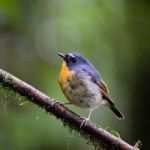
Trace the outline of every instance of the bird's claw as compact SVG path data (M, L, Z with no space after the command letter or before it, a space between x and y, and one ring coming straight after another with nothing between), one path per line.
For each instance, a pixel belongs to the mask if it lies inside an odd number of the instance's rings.
M90 120L89 118L81 117L80 118L80 119L84 119L81 124L80 127L81 129L83 125L86 126L87 126L87 125Z

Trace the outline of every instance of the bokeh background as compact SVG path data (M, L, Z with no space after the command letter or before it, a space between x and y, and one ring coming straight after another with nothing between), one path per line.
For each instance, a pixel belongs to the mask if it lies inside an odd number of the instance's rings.
M63 102L67 102L61 91L57 79L61 64L61 60L57 55L58 52L67 53L71 51L75 51L81 53L90 59L96 67L101 73L110 90L111 95L118 106L125 116L125 120L121 121L117 120L111 112L106 107L101 107L93 112L91 119L98 124L105 128L118 131L122 138L131 144L135 144L138 140L142 141L143 149L148 150L150 139L150 121L149 117L150 113L150 56L150 2L145 0L140 1L136 0L114 0L110 1L104 0L78 0L74 1L66 0L61 1L55 0L0 0L0 68L10 72L25 81L29 83L50 96ZM93 146L87 145L85 141L80 137L71 133L64 127L60 121L56 120L54 116L49 116L42 110L33 104L29 104L21 106L19 100L14 96L8 96L1 88L0 93L0 150L14 150L18 149L25 150L43 150L41 149L49 150L68 149L72 150L79 149L93 150ZM87 116L88 111L72 106L67 106L72 110L83 116Z

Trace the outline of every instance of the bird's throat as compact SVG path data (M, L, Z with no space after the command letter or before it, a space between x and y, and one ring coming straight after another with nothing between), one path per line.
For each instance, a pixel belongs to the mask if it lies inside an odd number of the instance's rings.
M59 76L59 83L63 89L64 88L65 88L67 80L71 80L74 76L75 75L74 71L70 71L68 67L67 66L65 61L63 61L61 69Z

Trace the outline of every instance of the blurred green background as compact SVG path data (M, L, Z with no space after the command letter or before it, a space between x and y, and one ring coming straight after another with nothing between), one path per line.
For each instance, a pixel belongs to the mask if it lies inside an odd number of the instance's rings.
M143 150L149 149L150 135L150 123L149 119L150 109L150 56L150 5L149 1L143 0L144 1L114 0L110 1L104 0L78 0L74 1L66 0L61 1L55 0L33 0L29 1L23 0L0 0L0 68L10 72L25 81L31 84L51 97L66 102L66 100L61 91L57 79L61 64L61 60L57 55L58 52L67 53L71 51L79 52L89 58L101 73L110 90L110 93L116 103L125 116L125 120L121 121L117 120L111 112L106 107L101 107L93 112L91 120L105 128L113 129L119 132L122 138L131 144L135 144L138 140L142 140ZM7 99L7 94L0 90L0 150L14 150L18 149L25 150L43 150L41 149L49 150L68 149L72 150L79 149L93 150L93 146L87 145L83 139L76 135L69 133L67 129L63 127L62 123L53 116L49 116L42 110L33 104L28 104L21 107L16 97L9 96ZM72 106L67 106L72 110L83 116L87 116L88 111Z

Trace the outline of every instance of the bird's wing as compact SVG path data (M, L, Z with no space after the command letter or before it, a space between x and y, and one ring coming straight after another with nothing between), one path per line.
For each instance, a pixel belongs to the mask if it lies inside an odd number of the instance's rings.
M124 118L123 114L121 113L117 107L113 102L109 95L109 92L106 85L102 79L100 80L95 80L95 78L93 78L93 81L100 87L101 95L102 93L102 98L106 100L105 103L106 101L105 105L107 105L114 113L117 117L117 118L122 119Z
M109 95L109 92L105 83L104 84L104 80L103 82L102 80L97 83L97 84L100 88L100 90L102 94L103 100L104 98L107 102L106 105L112 110L118 119L123 119L124 117L122 113L121 113L117 107L113 102Z
M100 90L104 99L108 100L109 103L109 100L111 104L112 102L112 101L110 97L109 96L109 92L105 83L102 79L100 74L99 73L91 63L89 61L90 65L91 66L84 66L83 70L85 74L86 73L90 76L91 76L92 81L96 83L100 88Z
M109 95L109 91L107 87L107 86L103 80L101 80L95 83L100 87L100 90L104 99L107 99L109 102L110 104L112 101Z
M107 86L103 80L100 81L99 80L97 84L104 93L109 94L109 92Z

